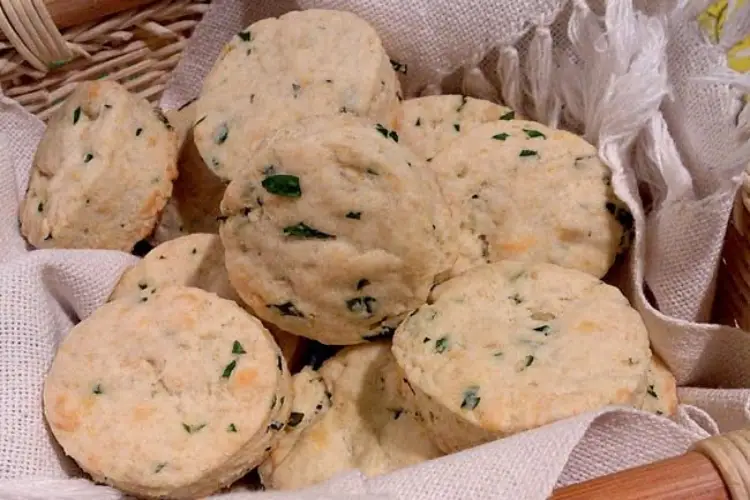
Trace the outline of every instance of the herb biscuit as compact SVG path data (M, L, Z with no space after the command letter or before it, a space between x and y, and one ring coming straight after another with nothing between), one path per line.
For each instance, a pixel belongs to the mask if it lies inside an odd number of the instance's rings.
M391 333L404 315L424 302L436 276L450 269L454 261L457 227L430 170L398 141L398 134L380 124L370 124L353 117L312 118L277 133L262 144L247 162L247 171L229 184L222 203L224 222L219 231L226 250L226 264L233 287L259 317L291 333L334 345L353 344Z
M510 120L516 117L515 112L509 108L485 100L459 95L435 95L405 100L402 104L397 128L404 143L416 154L423 159L429 161L441 150L448 146L455 139L478 125L499 120Z
M331 395L320 373L307 366L292 377L293 401L290 416L278 442L266 460L259 466L258 470L262 483L268 488L274 488L273 479L275 469L279 467L292 449L304 430L321 419L331 406Z
M59 348L45 381L44 394L45 416L62 449L96 480L140 497L191 498L209 494L231 483L266 458L289 417L292 396L290 377L278 347L262 324L234 303L193 287L166 287L147 297L129 296L105 305L72 329Z
M179 141L178 177L174 184L173 193L165 208L150 240L155 245L187 234L198 233L218 233L220 211L219 207L226 185L205 164L195 144L193 137L193 125L195 113L195 101L182 108L165 113L177 134Z
M172 183L176 176L177 139L167 120L145 100L137 97L113 81L82 82L51 117L36 152L27 192L20 208L21 232L37 248L87 248L129 251L140 241L151 233L172 191Z
M676 382L674 377L661 359L654 355L648 370L646 394L641 409L660 415L670 416L676 414L678 403Z
M314 9L287 13L281 17L261 20L240 32L228 43L205 81L196 111L195 141L207 165L221 178L231 180L244 169L254 147L266 136L305 117L344 114L368 117L391 128L398 109L400 86L397 76L375 30L365 21L350 12Z
M393 340L393 353L407 380L405 395L412 398L436 444L446 453L456 451L610 405L641 406L646 391L646 374L651 356L647 331L640 317L619 290L585 273L552 265L502 261L477 267L436 287L428 304L421 307L398 327Z
M369 476L382 474L440 456L441 452L432 442L416 416L408 407L399 390L402 376L386 342L375 342L370 344L348 347L324 363L319 371L332 395L332 407L302 432L286 455L269 474L263 476L265 486L279 489L294 489L309 486L326 480L339 473L355 468Z
M190 286L214 293L223 298L235 301L245 306L229 282L224 261L224 248L218 235L214 234L195 233L165 242L151 250L145 257L123 274L110 297L110 301L131 295L142 297L149 297L159 289L169 286ZM269 326L269 330L280 347L290 369L297 365L305 347L305 339Z
M596 149L581 138L566 131L551 129L535 122L514 119L497 121L478 126L455 139L429 163L436 173L449 205L459 219L462 229L460 239L461 250L454 274L476 265L503 260L518 260L550 263L586 272L596 277L604 276L627 241L633 222L631 214L616 197L611 186L609 169L598 158Z

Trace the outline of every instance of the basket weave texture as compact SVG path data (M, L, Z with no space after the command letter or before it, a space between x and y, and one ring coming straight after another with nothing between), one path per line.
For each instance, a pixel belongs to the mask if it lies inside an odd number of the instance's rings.
M72 59L55 63L45 72L33 67L19 54L8 40L0 40L0 89L3 94L19 102L26 110L44 120L54 111L73 90L77 82L95 79L117 80L132 92L151 101L158 100L195 27L209 7L210 0L162 0L143 7L122 12L103 19L71 27L61 32L64 39L75 54Z

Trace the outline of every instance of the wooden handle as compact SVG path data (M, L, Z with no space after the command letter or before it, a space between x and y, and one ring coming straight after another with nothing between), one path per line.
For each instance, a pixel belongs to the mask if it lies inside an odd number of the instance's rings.
M43 0L55 24L60 30L69 27L100 19L113 14L154 2L156 0ZM1 32L0 38L5 38Z
M732 500L719 472L710 460L703 453L689 452L684 455L623 471L582 483L569 486L555 490L551 498L553 500L723 500Z

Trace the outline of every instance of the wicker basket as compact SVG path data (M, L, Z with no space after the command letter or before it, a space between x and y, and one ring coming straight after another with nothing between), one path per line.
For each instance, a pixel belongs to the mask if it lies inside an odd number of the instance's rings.
M0 91L21 104L27 110L44 120L58 107L79 81L96 79L116 80L135 93L151 101L158 100L194 28L208 8L211 0L114 0L96 1L25 0L21 2L2 2L0 13ZM56 26L70 26L59 31Z

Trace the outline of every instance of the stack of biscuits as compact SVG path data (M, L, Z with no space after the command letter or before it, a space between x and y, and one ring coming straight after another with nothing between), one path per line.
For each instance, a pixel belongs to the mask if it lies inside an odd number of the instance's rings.
M126 271L105 304L74 327L61 344L44 383L44 411L52 433L67 454L95 480L144 498L197 498L227 488L254 469L267 489L293 489L313 485L352 468L374 476L610 405L621 405L668 416L676 412L675 380L651 352L645 324L618 289L601 281L633 238L633 217L612 190L610 170L599 160L595 148L576 135L527 120L505 106L456 94L403 100L398 79L409 67L388 57L374 28L347 11L307 10L257 22L237 34L223 49L197 100L166 116L113 82L83 82L50 120L38 149L20 216L22 233L33 247L135 251L149 245L144 257ZM323 365L306 363L311 345L336 347Z

